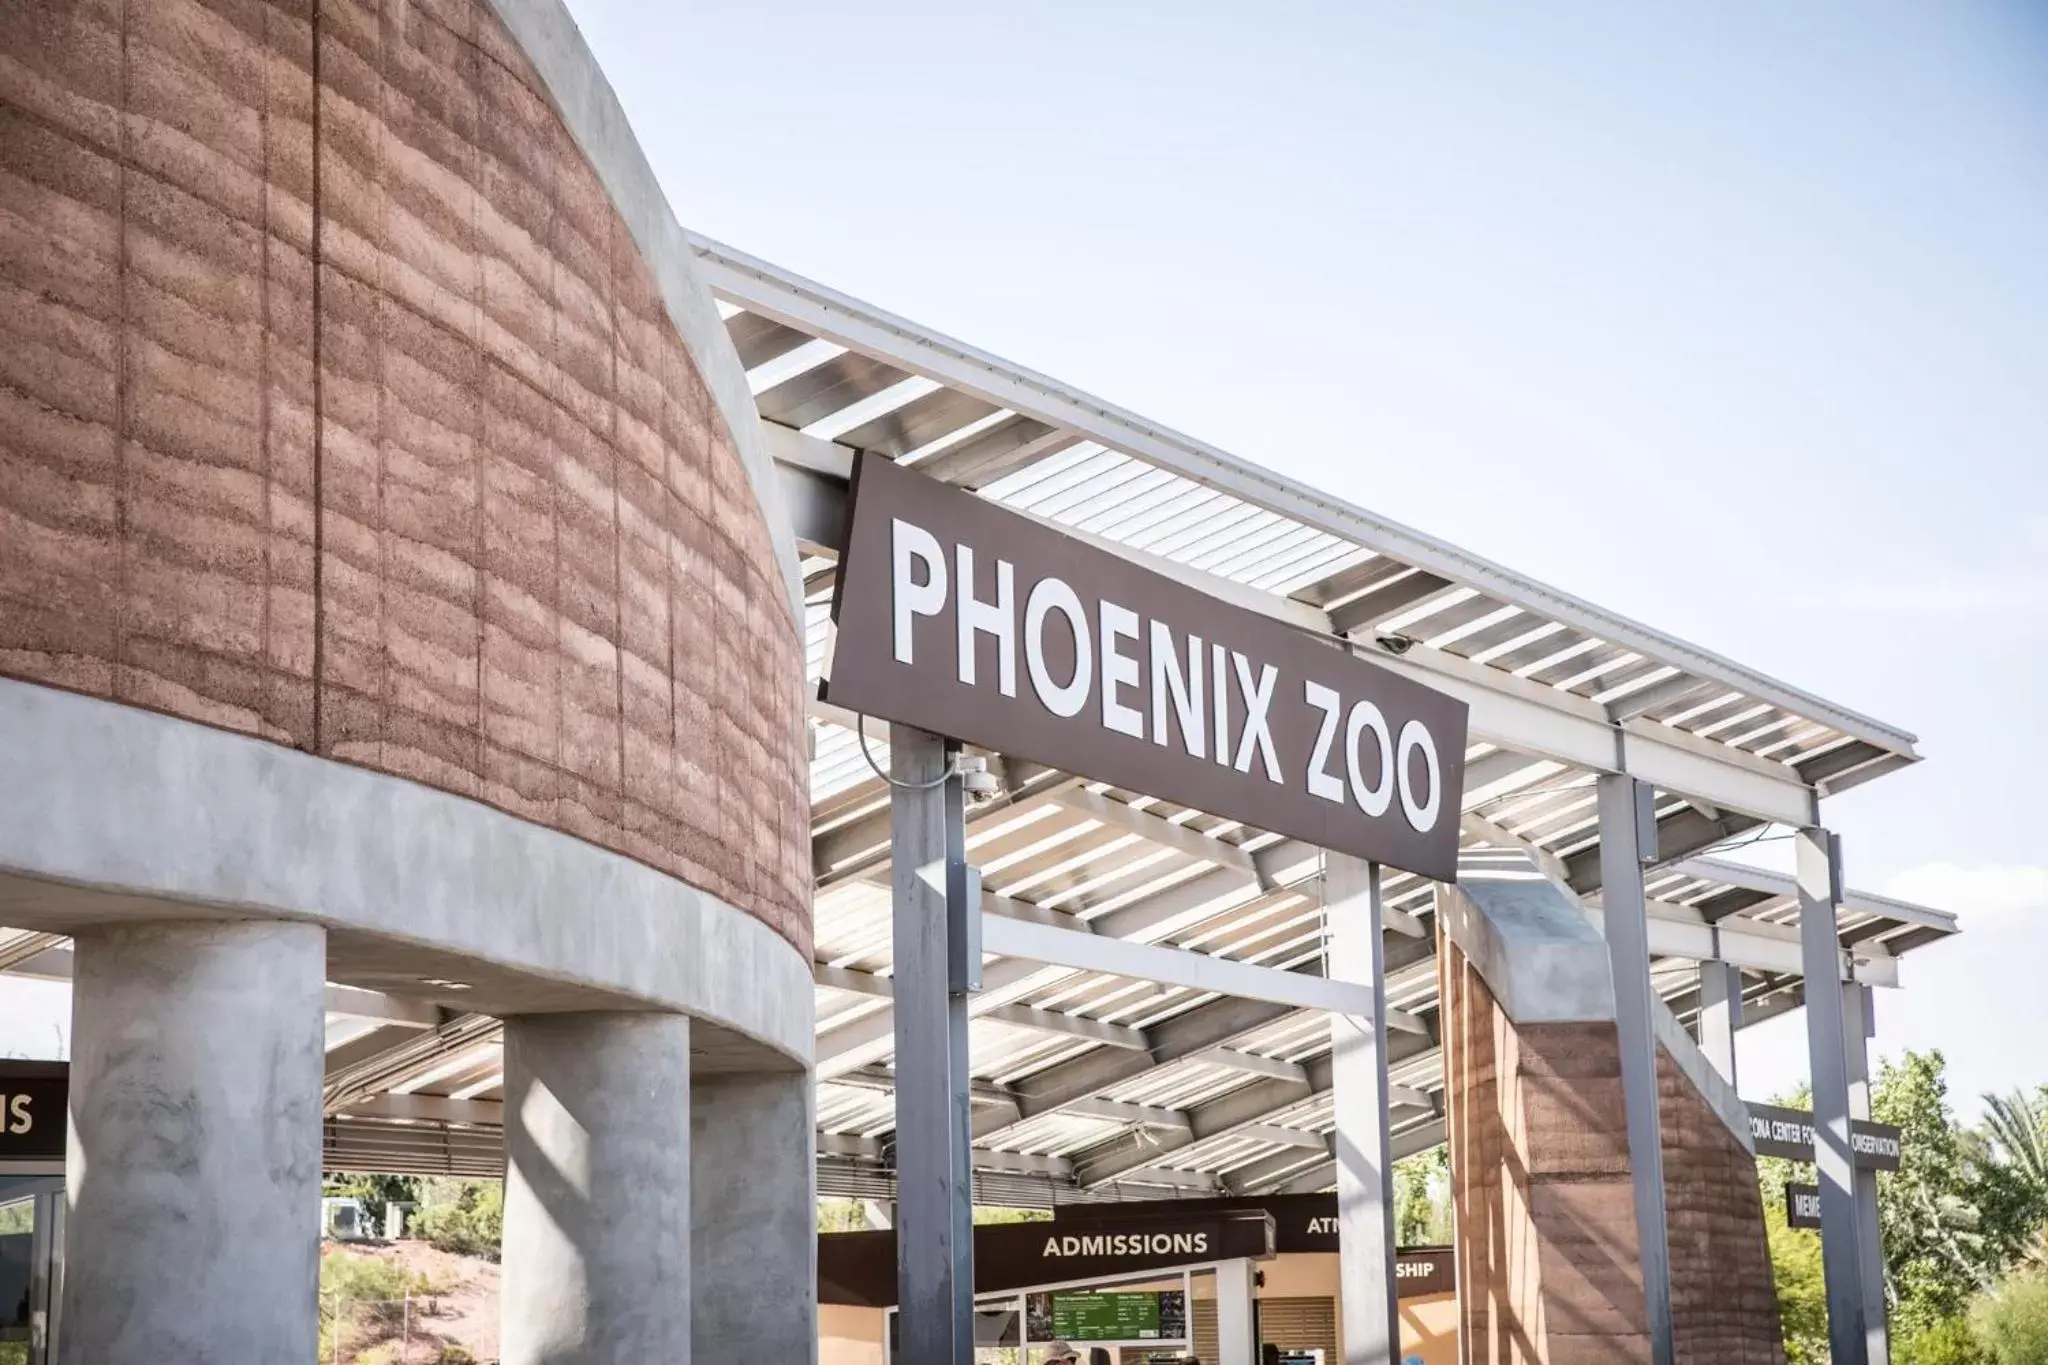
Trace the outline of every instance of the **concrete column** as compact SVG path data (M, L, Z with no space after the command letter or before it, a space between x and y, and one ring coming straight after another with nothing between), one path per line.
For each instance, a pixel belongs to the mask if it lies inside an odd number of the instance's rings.
M1380 1020L1385 1016L1383 913L1378 865L1332 851L1325 856L1326 917L1330 940L1329 974L1334 980L1371 984L1377 1017L1370 1020L1344 1015L1331 1015L1342 1332L1344 1365L1389 1365L1398 1341L1386 1054Z
M506 1021L504 1122L507 1156L502 1283L502 1359L506 1365L641 1365L654 1361L688 1362L691 1348L691 1213L689 1019L660 1013L592 1012L512 1017Z
M1217 1306L1217 1365L1257 1365L1259 1354L1255 1320L1254 1263L1246 1258L1219 1262L1216 1272Z
M813 1086L808 1073L704 1076L693 1082L690 1099L692 1335L698 1360L803 1362L816 1360L816 1229Z
M1698 1038L1701 1051L1732 1088L1737 1088L1736 1034L1742 1024L1742 989L1740 969L1732 964L1720 961L1703 961L1698 964L1699 990Z
M318 1192L324 1036L325 931L315 925L212 921L150 923L85 931L76 935L66 1220L59 1359L64 1365L152 1365L169 1359L207 1365L313 1360L317 1345Z

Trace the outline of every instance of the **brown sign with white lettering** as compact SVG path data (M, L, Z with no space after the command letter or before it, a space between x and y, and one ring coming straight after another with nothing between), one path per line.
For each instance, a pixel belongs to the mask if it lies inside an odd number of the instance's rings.
M855 463L848 529L833 608L838 634L824 696L836 706L920 728L1445 882L1455 881L1467 716L1465 704L1368 662L1339 644L1230 603L960 489L873 456Z
M1811 1112L1753 1102L1747 1106L1754 1150L1759 1155L1812 1163L1814 1159L1814 1135ZM1850 1143L1852 1162L1859 1167L1878 1170L1898 1170L1902 1157L1902 1133L1898 1127L1865 1120L1851 1122Z
M68 1065L63 1063L0 1061L0 1161L63 1161L66 1152Z
M1820 1191L1817 1185L1788 1182L1785 1188L1787 1223L1788 1227L1819 1229L1823 1223L1820 1204Z

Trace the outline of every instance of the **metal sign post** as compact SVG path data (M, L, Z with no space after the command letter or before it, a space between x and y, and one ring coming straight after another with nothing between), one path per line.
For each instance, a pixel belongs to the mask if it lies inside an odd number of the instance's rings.
M1376 1012L1370 1020L1346 1015L1331 1015L1340 1260L1339 1265L1345 1365L1385 1365L1396 1358L1399 1336L1385 1038L1381 1021L1385 1018L1383 907L1379 866L1342 853L1328 853L1325 879L1331 978L1371 984Z
M1880 1328L1877 1355L1873 1356L1863 1281L1865 1259L1860 1249L1854 1154L1851 1132L1850 1085L1841 953L1836 908L1842 898L1839 844L1826 830L1811 827L1797 832L1796 851L1803 969L1812 1083L1813 1156L1818 1177L1831 1360L1837 1365L1881 1365L1885 1359Z
M913 726L891 725L891 807L897 1123L897 1246L901 1360L906 1365L971 1365L974 1350L971 1130L967 1045L967 994L980 983L975 879L965 863L963 790L949 742Z
M1602 774L1597 781L1602 916L1612 971L1629 1152L1651 1347L1654 1365L1670 1365L1675 1356L1666 1198L1659 1113L1654 1023L1657 1000L1651 978L1643 867L1655 859L1657 830L1650 787L1625 774Z

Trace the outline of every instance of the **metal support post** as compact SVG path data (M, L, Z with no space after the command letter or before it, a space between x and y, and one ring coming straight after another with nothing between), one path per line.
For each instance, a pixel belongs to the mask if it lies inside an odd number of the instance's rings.
M28 1365L57 1365L64 1258L64 1221L67 1204L66 1192L62 1188L37 1194L34 1199L34 1218L31 1245Z
M1374 1017L1331 1014L1342 1331L1345 1365L1387 1365L1396 1358L1398 1343L1395 1240L1391 1179L1386 1052L1380 1022L1386 1015L1382 897L1379 865L1331 851L1325 855L1325 914L1329 946L1328 975L1334 980L1372 985Z
M897 1228L901 1365L972 1365L973 1319L969 1090L966 1066L966 997L956 986L955 921L963 918L966 892L962 791L958 777L946 778L951 759L944 739L914 727L891 724L891 810L897 1125Z
M1643 869L1657 854L1652 788L1623 773L1599 776L1597 794L1603 923L1611 967L1639 1249L1654 1365L1674 1365L1669 1249L1658 1101L1657 1051Z
M1739 1089L1736 1056L1736 1034L1742 1023L1742 986L1740 968L1724 961L1712 960L1698 963L1699 988L1698 1039L1702 1052L1732 1088Z
M1865 1319L1865 1332L1872 1362L1889 1362L1886 1278L1877 1200L1876 1170L1858 1165L1854 1172L1857 1238ZM1868 986L1852 982L1844 987L1844 1033L1850 1119L1871 1120L1871 1092L1868 1067L1868 1040L1874 1036L1873 990Z
M1838 842L1824 829L1799 830L1796 845L1802 960L1812 1084L1812 1118L1822 1222L1822 1244L1831 1358L1835 1365L1871 1365L1887 1358L1871 1354L1856 1203L1855 1175L1849 1138L1850 1104L1846 1006L1841 981L1841 956L1835 907L1840 903L1842 884Z

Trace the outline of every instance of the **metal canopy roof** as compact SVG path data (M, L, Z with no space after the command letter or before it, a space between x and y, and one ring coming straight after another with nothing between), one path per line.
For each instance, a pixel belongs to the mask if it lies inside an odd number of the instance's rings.
M1752 1021L1799 1003L1798 906L1790 881L1698 854L1781 822L1814 823L1818 798L1916 760L1913 737L1283 478L1109 404L705 239L693 240L789 476L786 492L802 528L812 680L828 656L835 481L858 449L895 459L1303 628L1353 640L1383 663L1468 698L1474 709L1463 831L1468 849L1524 853L1591 898L1598 887L1594 777L1621 764L1659 787L1660 845L1673 859L1648 879L1660 991L1685 1018L1697 1008L1689 953L1741 962ZM1320 1012L1007 957L991 960L970 1011L977 1170L985 1184L1035 1177L1040 1199L1326 1187L1331 1182L1330 1023ZM1317 851L1207 814L993 753L1006 795L970 815L968 846L990 911L1305 973L1320 973L1326 948ZM892 1126L887 790L870 764L887 765L885 727L870 725L863 755L851 716L817 705L813 781L821 1190L886 1195ZM1432 886L1410 875L1388 875L1390 1003L1415 1029L1389 1031L1395 1151L1420 1150L1442 1136ZM1942 913L1858 894L1840 911L1841 936L1861 979L1896 982L1895 955L1956 928Z
M1913 736L1535 582L1030 372L712 242L692 239L771 433L805 556L809 666L814 684L827 656L837 501L853 450L884 454L1310 631L1327 633L1472 704L1462 839L1470 856L1528 855L1597 907L1596 774L1626 769L1657 787L1661 865L1647 877L1657 988L1684 1019L1695 1009L1692 958L1717 955L1742 966L1751 1023L1800 1003L1797 897L1789 880L1706 855L1782 824L1815 824L1818 798L1917 760ZM1329 1020L1319 1010L1012 958L992 958L971 1007L978 1197L1010 1204L1207 1191L1314 1190L1332 1185ZM1326 947L1317 850L1200 812L993 753L1005 795L969 814L969 856L982 870L988 912L1319 977ZM813 813L820 1192L889 1197L892 1119L887 790L859 749L853 717L814 702ZM495 1021L335 987L329 997L329 1166L482 1173L496 1168L502 1075ZM1432 1146L1443 1134L1432 885L1402 873L1386 877L1393 1136L1397 1154ZM1896 984L1896 955L1956 930L1952 915L1853 893L1837 918L1857 979ZM0 970L67 976L62 941L0 931ZM869 753L886 769L886 727L870 725Z

